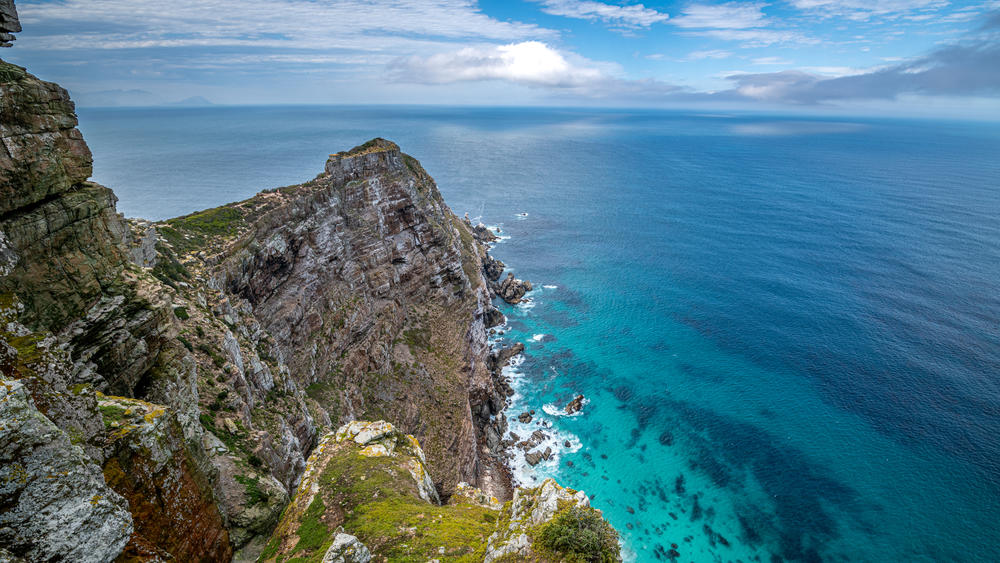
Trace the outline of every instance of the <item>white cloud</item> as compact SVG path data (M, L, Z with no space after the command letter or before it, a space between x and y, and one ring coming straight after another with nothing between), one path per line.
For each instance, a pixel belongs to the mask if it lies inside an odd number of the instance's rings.
M484 14L474 0L242 0L236 8L230 0L173 0L166 9L159 0L65 0L51 3L24 3L18 6L23 25L66 23L72 31L40 37L28 36L30 47L48 49L74 49L84 46L88 49L206 46L261 46L320 50L345 49L381 52L393 45L385 39L407 39L411 48L422 42L482 40L505 41L554 37L556 33L531 24L496 20Z
M670 23L683 28L730 29L743 29L761 27L764 23L765 14L761 11L765 4L757 3L730 2L717 5L694 4L684 8L681 15L672 19Z
M579 19L598 20L630 28L646 28L656 23L665 21L669 19L669 15L650 8L646 8L643 4L625 5L617 5L587 0L532 0L543 5L542 11L548 14Z
M413 56L396 61L392 66L393 77L400 81L434 84L469 81L502 80L525 85L561 88L575 88L592 84L606 78L606 73L599 68L600 64L578 57L568 57L544 43L532 41L496 46L471 47L452 52L434 54L428 57ZM575 59L572 63L569 58Z
M920 10L935 10L949 5L949 0L789 0L790 4L799 9L824 17L841 17L856 21L866 21L874 17L894 17Z
M794 31L762 29L716 29L694 32L690 34L717 39L742 42L742 47L747 48L765 47L777 44L818 44L819 40Z
M744 48L756 48L779 44L815 44L819 41L796 31L770 28L771 22L762 11L767 4L760 2L743 3L738 1L715 5L692 4L682 10L682 14L671 19L671 23L686 30L682 34L728 41L742 42Z
M752 62L755 65L787 65L792 64L791 62L780 58L780 57L771 56L769 57L761 57L753 59Z
M685 60L691 61L709 59L724 59L732 56L731 52L723 50L703 50L699 51L694 51L688 54Z

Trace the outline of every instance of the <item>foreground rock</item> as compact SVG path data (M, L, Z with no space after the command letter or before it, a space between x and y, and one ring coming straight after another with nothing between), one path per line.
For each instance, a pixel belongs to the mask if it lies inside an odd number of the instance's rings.
M18 380L0 379L0 531L0 544L12 555L31 561L58 561L105 562L113 560L124 548L132 533L133 523L126 501L107 486L100 469L79 447L72 444L70 438L39 411L24 385Z
M491 532L493 519L485 516L497 512L476 502L481 493L462 486L452 500L455 504L441 505L424 461L424 452L415 438L404 434L386 421L373 422L352 422L323 438L309 459L302 483L262 555L262 561L282 560L292 557L310 558L330 551L339 534L351 534L377 559L423 561L472 555L481 547Z

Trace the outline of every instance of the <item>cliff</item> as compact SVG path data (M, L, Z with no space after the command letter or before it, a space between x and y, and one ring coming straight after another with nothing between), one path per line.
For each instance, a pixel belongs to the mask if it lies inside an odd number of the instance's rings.
M322 173L310 182L263 192L247 200L161 222L123 219L116 211L113 192L88 180L93 162L66 91L0 60L0 377L0 557L40 561L219 561L253 559L271 537L269 550L292 553L310 524L294 519L303 498L315 499L316 472L346 447L333 430L359 419L386 420L399 451L384 443L389 472L418 474L411 489L371 481L361 497L348 481L354 457L325 495L321 548L405 558L389 538L396 524L375 500L383 495L420 503L419 511L438 511L446 529L463 528L442 559L487 556L477 547L496 532L488 515L466 531L466 513L447 508L475 490L493 512L514 495L500 448L506 425L503 409L509 390L499 373L504 360L490 353L485 333L503 317L490 302L496 267L476 231L449 211L429 174L394 144L381 138L330 156ZM374 516L363 521L334 507L333 499L347 499Z

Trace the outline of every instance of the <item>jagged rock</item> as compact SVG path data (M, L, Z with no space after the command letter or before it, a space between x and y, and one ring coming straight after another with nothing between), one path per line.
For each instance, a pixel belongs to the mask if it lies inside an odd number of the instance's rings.
M488 281L495 282L500 278L506 266L502 261L495 259L487 253L483 260L483 272Z
M119 276L125 263L125 255L119 243L126 238L126 227L114 208L115 196L106 188L86 181L93 171L91 154L78 129L74 107L66 91L57 85L39 80L20 67L0 61L0 136L7 150L0 152L0 231L4 232L11 248L23 257L9 274L0 280L0 293L15 293L26 306L22 319L31 329L43 328L56 331L83 314Z
M524 351L525 347L523 343L518 342L509 347L503 348L491 353L488 360L489 368L493 371L498 371L507 365L511 359Z
M218 242L221 252L198 264L234 303L241 303L273 339L298 387L316 389L310 405L313 418L338 424L368 414L391 417L392 424L419 437L445 494L460 481L485 483L502 470L489 456L480 457L489 415L507 394L485 366L487 321L494 316L481 270L481 251L468 226L449 211L430 176L391 141L375 139L350 150L331 155L321 176L305 184L261 194L251 200L205 212L231 218L233 238ZM440 362L437 350L452 350L452 361ZM165 222L168 228L184 228L184 218ZM454 399L468 395L472 409ZM500 482L496 493L507 497Z
M518 421L526 424L532 422L532 414L526 411L518 414Z
M568 414L573 414L580 411L583 407L584 400L585 398L583 394L578 394L565 406L564 411Z
M494 233L484 224L481 222L472 227L472 232L474 237L481 243L489 243L494 242L500 238Z
M343 532L341 528L334 537L333 542L324 555L321 563L367 563L371 561L371 554L367 547L354 536Z
M11 554L33 561L107 562L113 560L122 550L132 534L133 526L126 501L106 485L99 468L69 437L38 411L26 388L20 381L1 379L0 385L0 474L0 542Z
M525 454L525 459L528 464L532 466L536 465L543 460L544 456L541 452L533 451Z
M507 277L501 282L496 291L497 295L510 304L516 304L521 302L525 294L533 289L532 284L528 281L515 278L513 272L508 272Z
M491 305L487 305L484 317L484 325L486 328L490 328L501 325L506 321L505 317L501 311Z

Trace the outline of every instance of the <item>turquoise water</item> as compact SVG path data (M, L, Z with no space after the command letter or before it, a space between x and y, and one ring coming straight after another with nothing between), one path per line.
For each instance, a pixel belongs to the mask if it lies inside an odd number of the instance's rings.
M626 549L636 561L670 560L693 561L1000 561L1000 209L1000 126L924 121L802 119L778 116L706 115L661 112L299 107L82 110L81 127L97 158L95 179L114 188L126 215L164 218L250 196L261 189L303 181L321 171L326 155L379 135L395 140L433 174L452 209L500 227L506 237L493 253L537 286L527 305L503 308L510 318L503 338L525 341L528 350L511 372L519 392L511 414L534 408L560 443L558 458L518 473L528 483L547 475L587 492L622 533ZM590 399L582 414L572 417L552 415L578 391Z

